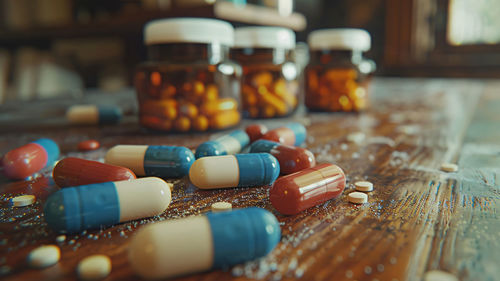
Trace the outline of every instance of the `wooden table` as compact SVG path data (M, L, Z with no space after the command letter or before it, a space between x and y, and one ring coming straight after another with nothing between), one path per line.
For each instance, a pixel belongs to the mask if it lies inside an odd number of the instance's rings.
M0 272L2 280L76 280L75 269L78 261L90 254L105 254L111 257L113 268L108 280L137 280L127 263L126 250L131 236L142 224L203 213L216 201L229 201L237 208L256 206L268 209L276 215L281 224L282 240L275 250L264 259L231 268L182 277L178 280L245 280L254 278L268 280L422 280L425 272L436 269L450 272L462 280L500 280L500 222L499 218L500 132L500 82L495 80L378 79L374 82L371 110L362 114L328 113L300 114L292 118L307 125L308 131L307 148L314 152L318 162L333 162L342 167L348 176L348 186L342 196L294 216L281 216L274 210L267 197L267 187L201 191L192 186L185 180L174 180L173 202L163 215L99 230L87 231L78 235L68 235L62 244L55 241L57 234L49 230L40 211L48 195L58 189L51 180L49 169L30 181L10 181L2 177L0 181ZM70 127L60 118L5 124L7 107L1 110L4 123L0 128L0 154L41 136L54 138L60 145L64 156L76 156L91 159L102 159L107 149L116 144L158 144L183 145L193 148L213 135L208 134L176 135L151 134L140 129L133 118L118 126L98 127ZM62 251L62 259L57 265L42 270L30 269L24 261L31 249L43 244L58 244ZM375 190L369 194L369 204L355 205L346 202L347 194L353 190L353 182L365 179L374 183ZM9 198L21 194L35 194L38 199L34 206L14 209L9 206ZM82 153L76 151L76 143L89 138L98 139L104 147L94 152ZM439 168L444 161L459 164L459 171L455 173L442 172ZM347 135L361 131L366 138L358 143L348 141ZM270 126L276 126L289 120L282 119L262 122ZM47 108L48 103L34 103L25 108ZM134 97L128 96L130 104Z

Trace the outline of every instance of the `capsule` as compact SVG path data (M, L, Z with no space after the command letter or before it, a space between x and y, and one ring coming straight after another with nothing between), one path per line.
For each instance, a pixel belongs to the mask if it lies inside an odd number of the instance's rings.
M306 139L306 129L303 125L299 123L294 122L286 125L282 127L274 129L266 133L262 138L263 139L269 140L282 143L286 145L290 145L297 146L301 145Z
M122 117L122 113L121 109L115 106L111 106L83 105L74 105L69 108L66 113L66 116L69 122L73 124L89 125L100 124L118 124Z
M315 157L310 151L303 148L292 146L285 145L280 143L266 140L258 140L250 146L250 153L255 153L264 152L269 153L274 156L278 160L280 167L280 173L284 175L294 173L315 166Z
M123 145L117 145L109 150L105 157L105 163L113 165L122 166L130 169L138 176L155 176L169 178L177 178L182 177L188 174L190 168L194 161L194 155L187 147L171 146Z
M346 183L345 175L341 168L332 164L326 163L282 177L275 182L269 193L270 200L275 209L281 213L287 215L293 215L311 207L318 205L340 195L344 190Z
M267 133L268 130L266 126L261 124L253 124L246 127L245 131L249 137L250 139L250 143L252 143L257 140L261 138L262 138L263 135Z
M62 233L75 233L87 229L99 228L127 221L158 215L164 212L170 203L171 199L171 194L170 189L167 183L159 178L151 177L127 181L110 182L64 188L50 195L46 202L44 209L44 216L47 223L54 231Z
M189 176L191 183L199 188L204 189L226 188L233 187L248 187L268 185L272 184L277 178L280 172L280 167L278 162L275 157L267 153L256 153L254 154L242 154L206 157L198 159L194 162L189 172Z
M60 152L58 145L51 139L42 138L7 152L4 156L2 160L5 175L9 178L14 179L23 179L39 171L45 167L51 166L58 159Z
M236 130L226 135L225 135L214 140L205 142L197 147L195 155L197 159L202 157L209 156L214 156L235 154L240 152L242 148L249 144L250 141L248 135L242 130Z
M281 235L279 223L273 214L263 209L254 207L224 212L210 213L200 216L195 216L148 225L139 230L132 239L128 251L128 258L133 271L143 278L152 279L166 278L220 268L226 268L230 266L259 258L265 256L273 250L280 241Z
M100 162L71 157L60 160L53 170L53 178L55 183L60 187L67 187L100 183L114 181L132 180L136 178L136 176L130 169L123 167L106 164Z

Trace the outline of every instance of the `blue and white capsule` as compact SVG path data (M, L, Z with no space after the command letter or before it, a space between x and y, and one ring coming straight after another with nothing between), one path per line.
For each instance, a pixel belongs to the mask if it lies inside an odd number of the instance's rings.
M105 156L105 163L113 165L125 167L130 169L138 176L155 176L165 178L179 178L188 175L189 170L195 159L191 150L185 147L177 146L167 146L161 145L157 146L137 145L117 145L110 149Z
M116 106L108 105L109 106L101 105L74 105L69 108L66 113L66 116L69 122L73 124L87 125L104 124L115 124L119 123L122 117L122 112L120 108Z
M228 212L211 213L201 216L195 216L147 225L138 231L132 240L128 249L128 258L133 270L141 277L149 279L166 278L230 266L265 256L273 250L281 239L281 233L278 221L272 213L264 209L252 207Z
M145 178L127 181L109 182L71 187L62 189L54 193L49 196L44 207L44 216L47 223L54 231L62 233L76 233L83 230L100 228L127 221L154 216L163 213L167 208L171 201L171 193L169 185L164 181L158 178L153 177Z
M203 157L209 156L230 155L238 153L246 146L250 143L249 137L245 131L241 130L236 130L226 135L225 135L214 140L205 142L198 146L195 153L196 159Z
M251 187L269 185L273 184L279 175L280 171L280 167L276 158L268 153L256 153L252 154L242 154L205 157L196 160L190 168L189 177L192 184L202 189L210 189L236 187Z

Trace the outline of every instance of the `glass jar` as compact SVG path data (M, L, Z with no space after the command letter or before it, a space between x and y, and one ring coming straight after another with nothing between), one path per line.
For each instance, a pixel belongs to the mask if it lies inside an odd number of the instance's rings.
M364 109L368 106L368 86L375 68L374 62L370 60L364 59L362 53L370 49L371 41L369 33L364 30L347 28L343 29L327 29L314 31L309 35L308 40L310 51L310 61L305 70L305 103L309 110L326 111L360 111Z
M139 116L141 125L154 130L184 132L226 129L237 125L241 119L239 96L241 69L238 65L228 59L229 47L233 45L234 39L234 28L228 23L220 20L197 18L176 18L156 20L148 23L144 29L144 41L147 46L148 61L139 66L134 78L139 104Z
M289 115L297 108L299 97L299 70L292 57L295 46L295 35L292 30L278 27L245 27L235 29L235 46L231 51L231 58L237 61L242 66L241 95L244 117L255 118L266 118L281 117Z

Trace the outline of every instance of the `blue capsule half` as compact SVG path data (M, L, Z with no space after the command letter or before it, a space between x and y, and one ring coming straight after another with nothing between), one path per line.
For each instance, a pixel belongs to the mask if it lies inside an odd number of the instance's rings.
M203 157L210 156L229 155L238 153L246 146L251 142L248 136L245 131L241 130L236 130L226 135L225 135L212 141L208 141L203 143L196 148L195 156L197 159Z

